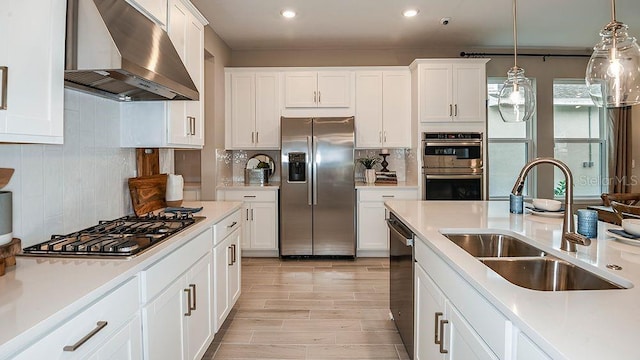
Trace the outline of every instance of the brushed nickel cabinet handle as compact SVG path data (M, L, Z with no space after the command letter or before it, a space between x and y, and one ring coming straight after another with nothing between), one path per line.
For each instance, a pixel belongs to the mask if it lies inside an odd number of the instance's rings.
M456 103L454 106L454 116L456 116L457 118L458 114L458 107Z
M232 266L233 264L233 253L232 255L233 250L231 246L229 246L228 249L228 254L230 250L231 252L231 254L229 256L228 266Z
M387 141L386 130L385 132L384 130L384 134L383 139L386 144Z
M259 132L256 132L256 144L259 143Z
M249 209L246 209L246 221L249 221Z
M318 91L318 103L321 103L321 93L322 92Z
M192 117L193 126L193 130L192 135L196 135L196 117Z
M252 144L255 143L254 138L254 132L251 132Z
M435 325L434 332L435 336L434 343L436 344L440 344L441 342L441 340L439 338L439 326L438 328L439 322L439 318L444 314L441 312L436 312L435 315Z
M231 245L232 249L232 265L236 263L237 259L236 245L234 244Z
M2 73L1 83L0 88L1 88L0 103L0 110L6 110L7 108L7 93L8 87L7 89L8 81L8 67L6 66L0 66L0 70Z
M452 116L452 104L449 104L449 116Z
M447 324L448 324L448 320L440 320L440 332L441 336L440 338L439 349L440 353L444 354L448 353L448 350L444 349L444 325Z
M396 196L394 195L382 195L382 198L393 198Z
M247 198L256 198L256 195L245 195L242 197Z
M238 222L234 221L229 225L227 227L228 229L232 228L236 225L238 224L236 223Z
M255 220L254 219L254 209L251 209L251 221Z
M315 90L313 93L313 102L316 103L317 103L317 96L316 98L317 93Z
M76 350L80 347L87 341L108 325L108 321L98 321L95 328L90 332L73 345L70 345L64 346L63 351L72 352Z
M196 284L189 284L189 286L191 289L193 293L193 306L192 308L190 304L190 310L196 311L195 310L197 309L197 305L196 300L197 302L196 288Z
M191 316L192 308L191 309L192 298L192 294L191 289L183 289L184 292L187 293L187 312L183 314L185 315L183 316Z

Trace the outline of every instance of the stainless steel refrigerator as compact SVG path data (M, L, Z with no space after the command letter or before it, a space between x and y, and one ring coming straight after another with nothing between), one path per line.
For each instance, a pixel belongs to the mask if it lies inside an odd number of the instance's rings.
M283 118L281 120L281 170L280 205L280 256L355 256L356 243L355 226L354 140L354 117L328 118Z

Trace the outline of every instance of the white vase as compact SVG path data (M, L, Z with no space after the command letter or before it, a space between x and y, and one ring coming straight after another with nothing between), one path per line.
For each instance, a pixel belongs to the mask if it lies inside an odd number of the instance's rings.
M365 182L369 184L371 184L375 183L376 179L376 173L375 169L365 169Z

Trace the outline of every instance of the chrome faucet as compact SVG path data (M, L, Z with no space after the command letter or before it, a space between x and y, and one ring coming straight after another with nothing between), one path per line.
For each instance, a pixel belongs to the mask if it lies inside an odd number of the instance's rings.
M531 169L540 164L546 163L551 164L559 168L564 174L566 183L565 198L565 210L562 228L561 245L559 249L570 252L576 252L576 244L590 246L590 240L584 236L575 232L573 213L573 179L572 174L568 166L561 161L550 157L541 157L533 160L528 163L523 167L513 188L511 193L515 195L521 195L527 175Z

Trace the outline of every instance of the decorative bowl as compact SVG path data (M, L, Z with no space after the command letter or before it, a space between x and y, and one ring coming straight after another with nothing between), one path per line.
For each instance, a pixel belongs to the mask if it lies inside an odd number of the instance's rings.
M560 201L548 199L533 199L532 202L533 206L537 209L539 209L549 211L559 211L561 208L562 204Z
M625 232L636 236L640 236L640 219L623 219L621 224Z

